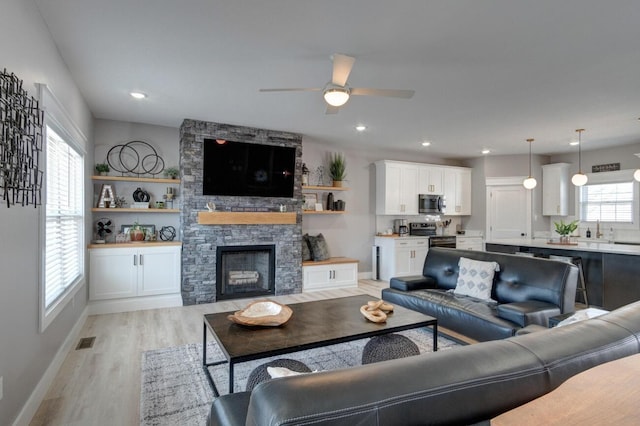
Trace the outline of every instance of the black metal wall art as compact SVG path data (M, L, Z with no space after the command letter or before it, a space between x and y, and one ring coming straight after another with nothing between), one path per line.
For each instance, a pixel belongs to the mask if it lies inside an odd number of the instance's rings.
M148 143L143 141L132 141L125 144L120 144L116 145L109 150L107 154L107 162L110 168L123 175L132 174L139 177L145 174L155 176L163 172L165 165L164 160L158 154L155 148Z
M43 179L43 173L39 168L39 160L43 145L43 132L44 112L40 110L38 100L29 96L22 86L23 82L14 73L9 74L5 68L0 75L0 194L7 207L14 205L20 205L25 206L31 204L37 206L41 204L41 191Z

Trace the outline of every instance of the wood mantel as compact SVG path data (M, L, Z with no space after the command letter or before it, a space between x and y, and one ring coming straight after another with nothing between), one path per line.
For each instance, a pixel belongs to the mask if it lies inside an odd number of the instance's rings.
M296 224L296 212L210 212L198 212L198 223L202 225L236 225L259 224Z

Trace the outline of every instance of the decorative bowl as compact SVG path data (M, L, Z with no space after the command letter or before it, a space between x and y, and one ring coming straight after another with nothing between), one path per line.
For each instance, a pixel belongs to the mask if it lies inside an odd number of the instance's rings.
M291 317L293 312L288 306L266 299L253 302L246 306L244 309L237 311L232 315L226 316L229 320L238 324L252 326L279 326L287 322Z

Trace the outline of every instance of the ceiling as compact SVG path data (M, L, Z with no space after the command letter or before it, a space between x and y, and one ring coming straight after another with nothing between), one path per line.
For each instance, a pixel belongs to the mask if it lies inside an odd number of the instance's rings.
M534 138L533 153L548 154L575 151L567 142L576 138L575 128L583 127L583 150L640 143L640 23L640 2L636 0L544 0L530 1L496 0L406 1L370 0L312 1L290 0L35 0L60 52L95 117L176 127L186 118L296 132L312 140L343 146L345 150L388 148L449 158L478 157L482 148L489 148L493 155L528 153L527 138ZM357 60L348 81L351 86L416 90L412 100L355 96L335 115L326 115L321 92L260 93L259 88L322 87L331 79L331 53L353 55ZM149 95L139 102L127 94L134 89ZM356 133L355 124L367 125L367 131ZM424 140L433 143L428 149L420 145Z

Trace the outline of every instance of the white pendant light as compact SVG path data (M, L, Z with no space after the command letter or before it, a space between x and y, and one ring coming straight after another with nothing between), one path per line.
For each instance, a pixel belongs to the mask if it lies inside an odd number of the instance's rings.
M523 182L523 186L527 189L532 189L536 187L537 183L536 179L532 176L532 158L531 145L534 140L535 139L528 139L526 140L529 144L529 176Z
M571 179L572 183L576 186L582 186L586 184L589 178L582 172L581 165L581 133L586 129L576 129L576 132L578 132L579 138L579 144L578 142L579 150L579 169L578 173L574 174Z

